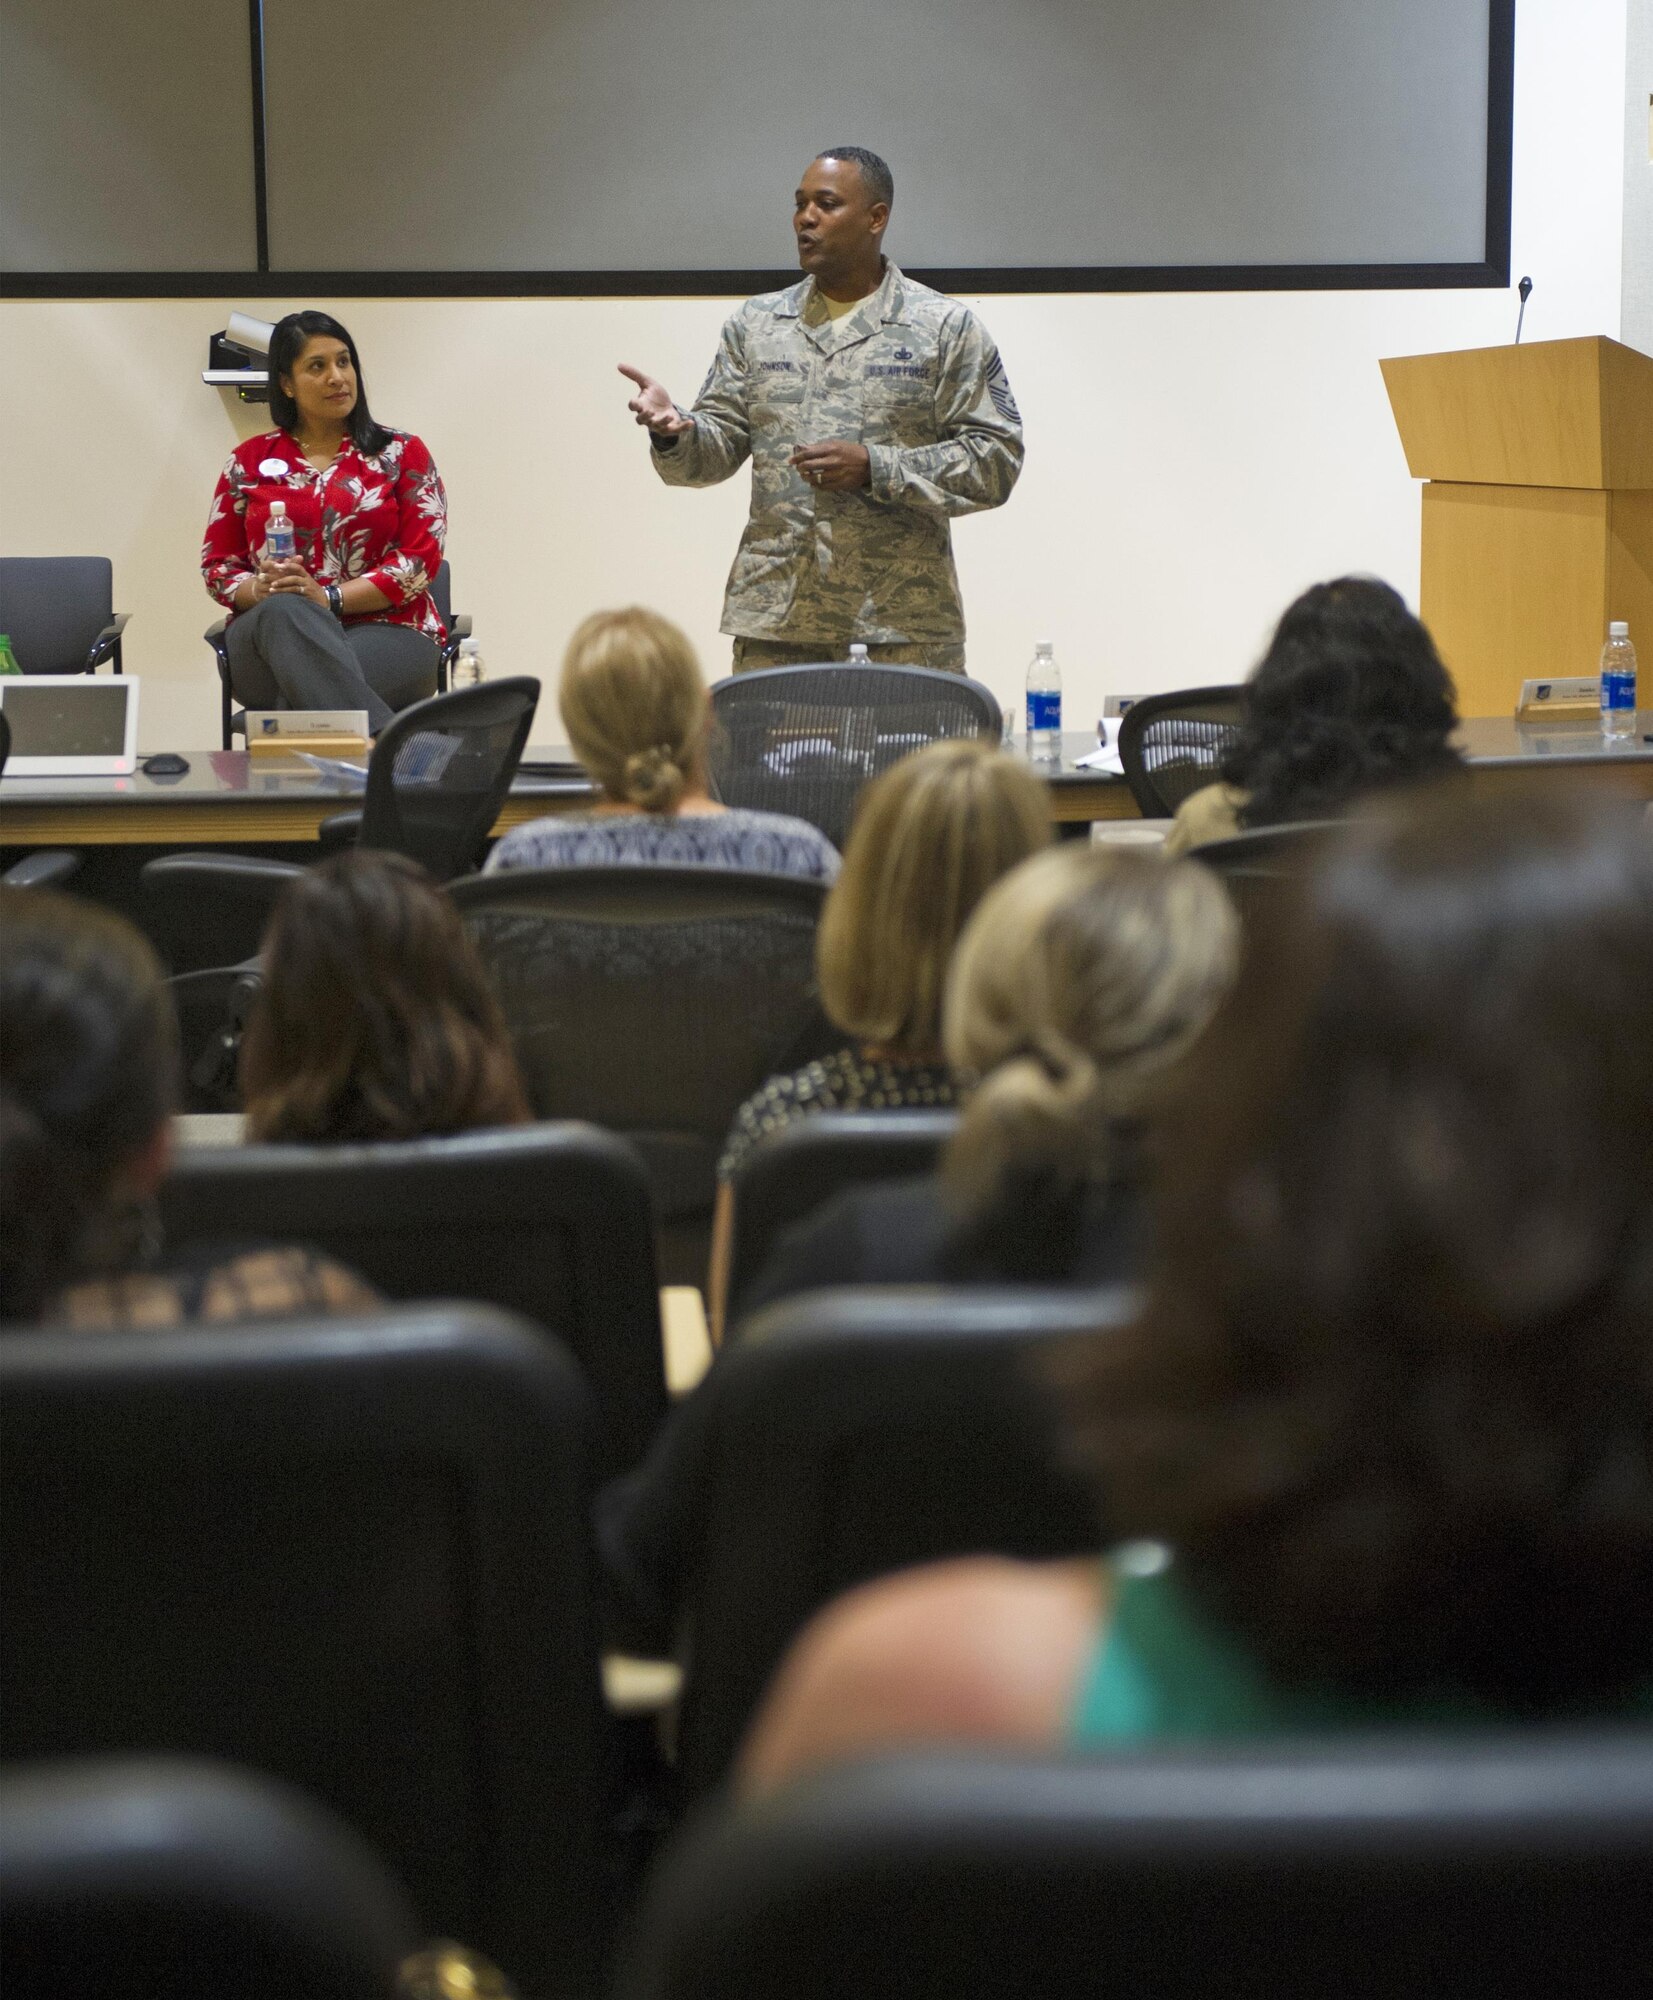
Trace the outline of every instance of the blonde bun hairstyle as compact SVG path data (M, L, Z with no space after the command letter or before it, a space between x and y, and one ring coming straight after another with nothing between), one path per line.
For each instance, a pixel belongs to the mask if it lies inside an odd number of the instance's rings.
M943 1166L953 1207L975 1216L1003 1201L1013 1180L1071 1186L1106 1174L1112 1126L1147 1114L1164 1080L1196 1042L1232 981L1238 964L1238 920L1222 884L1201 865L1122 847L1066 845L1024 862L989 891L964 930L949 977L944 1008L944 1044L951 1066L978 1078Z
M680 628L648 609L634 607L592 614L575 630L565 654L559 693L560 713L575 755L609 800L663 816L675 812L692 783L703 782L709 710L706 688L692 646Z

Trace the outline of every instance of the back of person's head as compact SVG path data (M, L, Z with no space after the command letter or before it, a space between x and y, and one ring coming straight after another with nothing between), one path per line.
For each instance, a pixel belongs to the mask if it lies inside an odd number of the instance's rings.
M559 695L560 714L577 758L610 800L657 814L674 813L690 783L703 780L706 738L710 716L707 692L693 648L680 628L650 610L633 607L591 614L574 632L564 658Z
M1240 732L1223 763L1223 778L1248 795L1239 817L1250 827L1338 815L1367 792L1440 774L1460 761L1448 740L1456 724L1453 685L1427 630L1390 586L1374 578L1351 576L1312 586L1287 609L1246 688Z
M1232 981L1238 957L1238 920L1222 884L1204 867L1124 847L1064 844L1024 862L987 892L963 932L947 983L943 1045L952 1068L978 1077L944 1164L953 1203L967 1215L1021 1200L1036 1204L1116 1169L1113 1142L1120 1124L1141 1120L1202 1032Z
M833 1023L865 1044L908 1056L936 1057L940 1052L942 999L948 967L959 933L984 894L1002 875L1050 842L1049 795L1024 764L981 740L951 740L914 752L869 784L859 799L840 874L822 911L817 954L822 1003Z
M176 1100L179 1063L177 1022L162 970L149 945L128 921L87 902L45 891L0 890L0 1320L36 1318L54 1291L76 1274L120 1262L119 1218L121 1173L162 1136Z
M1393 804L1352 828L1288 906L1263 913L1235 990L1203 1044L1162 1160L1150 1305L1133 1335L1074 1354L1075 1410L1120 1532L1170 1541L1191 1581L1277 1670L1374 1693L1439 1686L1534 1710L1616 1693L1653 1675L1653 848L1638 814L1548 795L1477 800L1455 785Z
M272 915L262 949L263 984L248 1023L240 1066L247 1130L251 1139L318 1142L407 1138L520 1122L528 1115L507 1029L480 960L452 904L415 862L392 853L353 849L304 872L285 888Z

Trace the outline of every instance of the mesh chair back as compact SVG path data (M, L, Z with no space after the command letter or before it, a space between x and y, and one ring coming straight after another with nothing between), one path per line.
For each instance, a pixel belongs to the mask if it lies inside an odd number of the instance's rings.
M1120 724L1118 746L1125 779L1143 817L1171 817L1187 796L1218 779L1220 762L1238 732L1244 689L1238 685L1173 692L1139 699L1127 711Z
M706 1434L703 1493L693 1495L685 1587L690 1631L687 1677L679 1722L679 1776L691 1797L720 1782L783 1652L810 1616L839 1592L874 1576L942 1557L987 1552L1035 1558L1084 1554L1102 1545L1097 1503L1056 1447L1054 1412L1029 1363L1054 1340L1120 1322L1133 1304L1131 1293L869 1288L802 1296L758 1314L722 1354L700 1391Z
M0 558L0 630L10 637L17 662L25 673L76 674L85 671L95 642L113 618L112 562L103 556L74 557Z
M431 1929L483 1950L529 1993L567 1995L596 1991L606 1916L599 1841L603 1734L585 1519L589 1399L575 1366L555 1342L503 1314L451 1307L355 1320L109 1335L17 1332L0 1342L0 1678L0 1759L160 1751L219 1756L294 1783L339 1814L396 1871Z
M714 719L710 748L711 771L717 794L727 805L792 814L813 824L841 849L847 837L856 799L865 782L913 751L939 739L980 737L998 741L1002 724L998 703L986 686L958 675L912 667L823 664L761 670L727 678L711 688Z
M161 1191L161 1216L169 1245L256 1238L304 1242L335 1255L390 1298L404 1301L461 1298L521 1313L564 1340L595 1393L602 1426L604 1471L619 1471L642 1454L666 1410L649 1188L641 1162L624 1142L589 1125L548 1125L372 1145L246 1146L183 1153Z
M659 1214L668 1220L708 1212L715 1194L715 1163L735 1110L764 1081L842 1042L826 1025L815 998L814 937L825 888L817 881L717 869L592 867L563 870L511 871L454 884L452 893L489 969L513 1036L532 1105L540 1118L582 1118L622 1133L636 1144L649 1170Z
M478 866L526 745L540 692L538 680L519 676L439 695L399 713L379 736L370 761L359 844L398 851L419 861L443 882Z
M126 2000L137 1991L188 2000L395 2000L397 1965L422 1941L413 1913L377 1858L338 1821L284 1786L231 1767L196 1760L153 1758L24 1767L0 1776L0 1953L10 1994L66 2000Z
M1653 1958L1653 1733L1641 1729L1214 1749L1198 1746L1095 1760L947 1755L890 1760L793 1788L757 1809L710 1818L676 1852L652 1891L616 1989L617 2000L863 1999L866 1995L1062 2000L1143 1993L1159 2000L1208 2000L1212 1993L1339 2000L1497 2000L1521 1992L1583 2000L1627 1990Z
M779 1237L839 1193L852 1187L922 1174L932 1170L958 1123L954 1110L913 1110L824 1112L769 1133L746 1153L734 1179L734 1224L729 1273L730 1318L738 1316L743 1292L762 1270Z

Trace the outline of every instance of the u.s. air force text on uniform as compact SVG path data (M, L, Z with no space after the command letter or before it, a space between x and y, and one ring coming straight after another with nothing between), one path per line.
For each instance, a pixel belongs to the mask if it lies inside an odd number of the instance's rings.
M752 458L751 510L728 581L721 629L727 634L783 643L958 649L964 627L948 517L1003 505L1017 480L1024 452L1020 416L997 348L969 308L904 276L891 262L878 289L847 314L833 319L812 280L748 301L726 321L711 370L690 412L693 426L673 439L653 438L655 467L669 485L717 484ZM864 444L870 461L870 483L856 490L818 490L788 462L797 446L833 439Z

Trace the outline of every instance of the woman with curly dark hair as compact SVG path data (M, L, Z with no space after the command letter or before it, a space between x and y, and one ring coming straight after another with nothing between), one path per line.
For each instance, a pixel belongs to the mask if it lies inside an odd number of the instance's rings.
M1099 1477L1114 1554L1100 1566L970 1561L872 1585L825 1612L784 1668L748 1751L752 1785L872 1744L978 1738L1083 1745L1406 1723L1460 1724L1653 1710L1653 844L1639 816L1543 796L1476 802L1453 787L1353 826L1288 909L1264 912L1265 938L1204 1044L1163 1153L1153 1283L1136 1326L1074 1349L1063 1373L1076 1438Z
M1221 780L1184 800L1166 844L1173 856L1251 827L1337 817L1359 798L1394 785L1422 781L1462 765L1449 739L1457 724L1452 683L1426 627L1408 611L1400 595L1379 579L1351 576L1312 586L1287 609L1246 688L1240 732L1221 765Z

